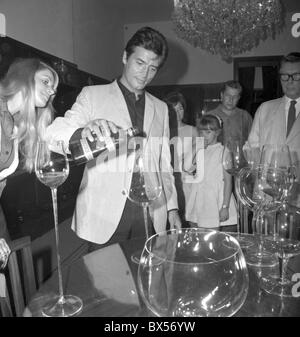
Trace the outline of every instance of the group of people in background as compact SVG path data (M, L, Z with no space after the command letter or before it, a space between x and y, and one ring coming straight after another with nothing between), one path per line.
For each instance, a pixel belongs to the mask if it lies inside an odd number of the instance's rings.
M219 106L201 117L198 128L185 123L186 103L184 96L176 91L165 96L165 102L148 93L145 88L154 78L167 59L168 47L165 37L159 32L150 27L142 27L128 41L122 56L123 70L121 76L109 84L84 87L72 107L63 116L55 119L52 104L58 85L58 75L51 67L36 59L17 60L10 67L0 86L1 147L0 162L0 192L4 187L6 178L16 170L19 164L29 172L33 170L37 140L41 139L49 142L63 140L67 151L69 142L82 137L93 139L92 132L100 138L108 137L119 128L126 129L132 126L138 126L146 135L144 150L153 161L158 161L161 169L162 192L159 198L150 204L149 218L153 225L153 231L160 232L168 228L179 228L188 222L192 225L232 231L238 220L232 190L232 178L222 167L222 153L228 139L237 139L241 144L261 147L266 143L286 143L290 147L299 173L300 143L300 53L292 53L282 59L279 75L284 97L261 104L253 120L249 113L237 107L242 91L241 85L235 81L226 82L220 95L221 101ZM78 194L72 221L72 228L78 236L89 243L89 251L117 242L145 235L142 208L128 200L123 191L125 172L112 172L100 168L105 162L99 157L86 164ZM0 208L0 259L6 263L10 250L5 218ZM197 137L203 137L204 167L203 179L197 179ZM182 150L178 159L174 150L171 157L169 138L171 133L172 146L181 139ZM148 148L147 143L151 137L161 137L163 143ZM124 156L117 159L126 161ZM173 136L178 138L172 143ZM290 117L291 109L294 116Z
M247 111L237 107L242 91L242 87L238 81L226 81L220 94L221 103L214 109L208 111L203 114L197 124L196 135L204 138L204 175L201 181L197 181L197 173L196 156L192 155L194 159L190 169L184 168L180 171L176 170L181 165L174 166L175 173L181 177L177 179L177 190L184 192L178 194L179 204L182 208L180 213L184 223L188 225L219 229L229 231L236 231L237 212L233 195L233 182L231 177L224 169L222 165L222 154L227 146L232 142L237 142L241 149L262 148L264 144L288 144L293 164L297 169L296 177L300 178L300 121L298 117L300 109L300 53L294 52L282 58L279 71L280 80L283 93L283 97L262 103L256 112L253 120L251 115ZM182 163L182 157L189 159L192 153L200 150L190 145L188 151L183 147L177 146L176 142L170 141L175 150L173 156L178 157L172 161ZM171 116L177 104L184 99L180 92L172 92L167 94L165 100L169 106ZM182 123L178 123L178 134L174 131L170 133L175 137L192 137L192 131L182 136L180 130ZM297 189L293 194L297 196L296 204L300 206L300 197L299 184L295 184L293 188ZM177 119L184 118L181 108L181 113L177 113ZM196 128L187 125L185 130L191 130ZM194 179L186 179L187 174L193 175ZM190 144L195 141L191 140L184 144ZM169 97L173 98L171 102Z
M237 216L234 198L232 192L232 177L223 169L222 160L225 145L232 141L237 142L243 146L247 140L252 124L252 117L248 112L237 107L242 91L240 83L234 80L225 82L220 93L220 103L215 109L208 111L198 120L197 127L188 125L183 122L187 104L181 92L172 92L166 95L165 100L169 107L171 121L176 119L172 116L176 111L177 123L175 132L170 121L171 133L176 140L171 142L171 146L176 150L172 153L178 166L173 165L177 182L178 200L182 218L186 225L197 226L232 231L236 231ZM196 158L199 151L204 151L204 164L201 171L205 174L200 178L197 172ZM203 148L195 148L195 137L204 137ZM189 176L194 175L194 180Z

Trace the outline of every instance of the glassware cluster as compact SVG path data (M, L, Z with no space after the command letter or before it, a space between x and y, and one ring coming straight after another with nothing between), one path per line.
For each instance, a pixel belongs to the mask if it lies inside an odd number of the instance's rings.
M269 293L285 297L293 297L292 288L294 283L292 279L293 272L289 272L288 263L290 258L300 254L300 210L297 204L292 203L291 193L293 185L296 179L296 171L293 165L288 145L282 144L266 144L261 148L259 164L245 167L241 171L237 180L237 184L238 194L242 203L248 208L253 211L252 227L254 235L257 239L257 244L256 249L250 249L245 253L245 257L248 264L258 267L270 267L278 265L278 271L265 275L261 279L261 287Z

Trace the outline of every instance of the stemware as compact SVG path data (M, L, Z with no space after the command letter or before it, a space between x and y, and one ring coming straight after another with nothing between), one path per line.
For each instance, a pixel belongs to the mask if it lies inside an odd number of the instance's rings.
M274 253L279 259L279 275L275 273L266 276L262 278L261 287L269 293L285 297L293 297L293 292L292 290L295 283L292 278L293 273L297 271L291 272L288 269L288 263L290 258L300 254L300 209L295 206L291 205L287 202L284 202L280 208L276 211L275 224L275 231L274 235L266 240L266 244L268 245L268 250Z
M69 174L69 166L62 140L54 144L49 144L44 141L39 141L35 161L35 172L38 180L51 189L54 219L56 245L57 265L59 289L59 295L51 299L42 310L42 314L45 316L56 317L62 317L73 316L81 310L83 305L82 301L79 297L72 295L64 295L62 277L59 247L58 217L57 200L57 189L67 178Z
M260 164L264 165L265 166L273 168L286 169L286 170L291 167L292 167L292 162L290 153L288 145L284 144L265 144L262 149L261 153Z
M132 153L134 160L133 165L129 164L132 168L127 171L126 170L124 191L129 200L143 207L143 214L146 237L147 240L150 235L151 229L148 219L149 204L160 197L162 189L161 177L159 173L158 166L153 157L151 157L144 152L143 149L139 149ZM140 262L141 250L134 253L131 257L132 261L138 264ZM128 159L132 157L129 155Z
M272 224L272 213L280 206L283 195L283 187L285 178L284 171L270 168L266 168L261 165L258 165L254 167L246 167L242 169L237 180L237 186L239 198L244 205L253 212L252 226L253 232L257 240L258 246L250 249L245 255L247 263L250 265L261 267L271 267L279 263L273 253L267 251L264 246L264 240L267 235L272 235L274 231Z
M222 157L222 163L224 170L232 176L234 180L234 189L236 197L237 207L237 234L236 238L239 242L242 248L247 248L253 244L251 241L240 235L241 231L242 213L243 209L242 205L238 196L237 186L237 177L239 173L243 167L247 166L247 161L245 157L243 152L242 145L238 140L231 139L226 142L226 147L225 145Z
M283 185L283 199L279 208L275 211L274 232L274 236L268 239L268 249L276 254L279 259L279 276L275 275L271 275L263 279L262 286L267 292L277 295L287 297L292 297L292 289L294 282L289 278L288 271L288 263L290 258L299 254L300 254L300 210L296 206L292 204L293 197L291 192L293 184L296 179L296 171L292 164L291 156L287 145L282 145L264 145L265 151L262 152L263 162L272 167L279 167L284 173L285 182Z
M138 286L143 300L148 308L154 315L162 317L222 317L234 315L242 306L247 296L249 279L246 263L238 241L227 233L200 228L184 228L170 230L155 234L147 240L142 254L138 270Z
M291 155L289 149L288 145L284 144L265 144L262 149L261 154L260 163L266 168L279 170L283 172L285 176L285 183L283 187L284 193L284 197L283 201L287 199L290 191L295 179L296 170L292 163Z

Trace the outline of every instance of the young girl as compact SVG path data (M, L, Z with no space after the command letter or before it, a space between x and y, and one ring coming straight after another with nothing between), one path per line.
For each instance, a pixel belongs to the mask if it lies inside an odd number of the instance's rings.
M222 144L217 142L217 138L221 132L223 125L222 121L219 117L211 115L204 115L199 122L199 136L204 138L204 173L203 179L199 182L195 178L195 182L191 185L191 190L189 198L187 202L186 211L186 220L189 221L191 226L195 226L222 230L223 226L237 225L237 215L234 198L232 194L232 177L223 169L222 162L222 156L224 148ZM223 230L233 230L229 226ZM198 152L203 150L202 148Z

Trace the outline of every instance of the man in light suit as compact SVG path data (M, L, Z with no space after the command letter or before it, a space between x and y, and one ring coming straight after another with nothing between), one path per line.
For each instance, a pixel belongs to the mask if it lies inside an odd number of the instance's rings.
M76 137L86 137L93 142L92 132L96 134L98 138L102 139L109 136L111 132L117 132L117 128L127 129L132 126L137 126L146 136L143 149L151 160L159 163L162 182L162 192L160 198L150 204L150 213L154 228L156 232L165 231L168 219L171 228L180 228L181 224L178 213L177 196L170 161L168 108L166 104L148 93L144 89L151 81L165 61L168 53L167 41L161 33L149 27L143 27L136 32L128 42L124 51L122 61L124 66L122 76L110 84L91 86L83 88L72 108L66 112L65 117L59 117L47 128L47 137L49 141L61 139L67 144ZM131 202L124 193L124 180L127 175L124 169L111 169L118 167L125 167L127 154L121 152L116 156L111 156L107 162L101 156L87 163L84 172L76 203L76 208L73 216L72 227L79 237L97 244L110 244L115 242L145 235L142 207ZM90 247L98 247L91 243Z
M255 116L248 140L248 144L252 147L261 147L265 144L284 144L288 145L291 153L293 164L296 166L298 182L300 181L300 119L299 115L300 109L300 53L294 52L282 57L279 74L282 88L284 95L283 97L262 103L256 112ZM295 185L298 191L294 191L296 195L298 206L300 202L299 191L299 183Z

